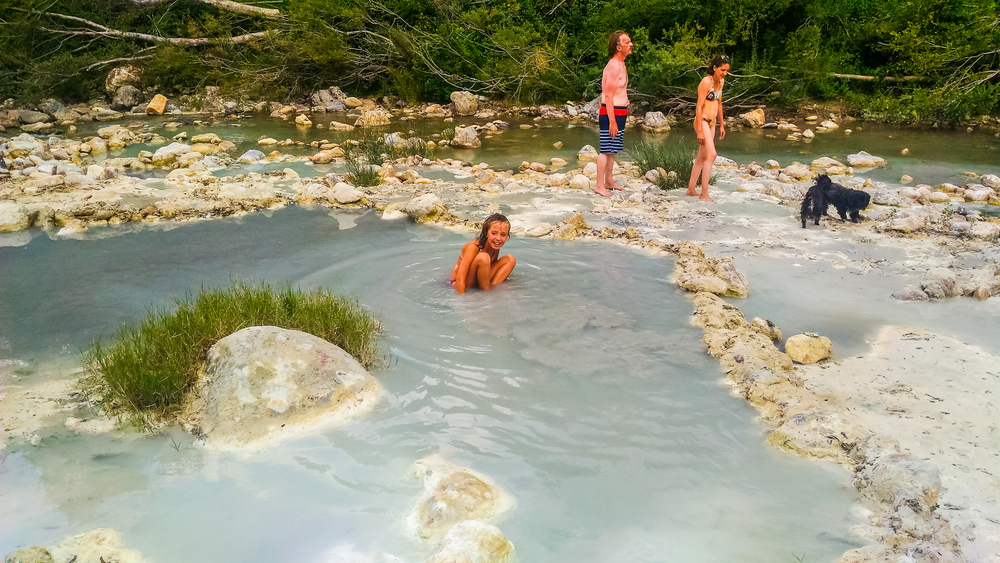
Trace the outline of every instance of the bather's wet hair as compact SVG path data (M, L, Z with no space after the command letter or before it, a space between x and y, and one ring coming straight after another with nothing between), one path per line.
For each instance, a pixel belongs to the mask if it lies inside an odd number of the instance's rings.
M484 221L482 229L478 239L478 247L481 249L486 247L489 230L492 224L498 222L503 223L507 223L509 229L510 222L506 216L500 213L496 213L491 215Z
M614 58L617 53L617 49L620 43L620 39L622 35L628 35L625 31L617 30L609 36L608 43L608 59Z
M724 54L717 54L711 61L708 66L708 74L713 76L717 68L727 64L731 64L730 60L728 56Z

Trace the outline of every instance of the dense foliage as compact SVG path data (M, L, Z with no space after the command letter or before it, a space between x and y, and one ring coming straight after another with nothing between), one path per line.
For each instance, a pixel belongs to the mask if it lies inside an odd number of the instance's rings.
M702 63L715 52L726 51L735 63L728 99L731 104L794 104L804 99L845 100L869 117L881 119L958 118L995 111L999 100L1000 22L997 0L557 0L277 0L258 4L281 11L276 19L224 11L202 0L174 0L137 4L140 0L12 0L13 6L0 15L0 95L28 99L50 96L79 100L102 94L103 76L115 64L103 61L132 58L146 69L146 86L170 95L189 93L204 85L219 85L225 92L259 98L292 99L332 84L369 94L393 94L408 100L444 101L457 88L520 101L584 100L593 97L606 56L606 36L617 27L631 32L636 48L629 65L637 97L665 110L689 106ZM192 47L166 45L135 38L73 34L94 27L51 14L72 15L113 29L176 38L224 38L268 30L274 34L252 41Z
M352 300L319 290L306 293L291 286L276 290L265 284L236 283L223 290L203 289L196 294L177 301L174 312L153 311L137 325L124 325L110 346L97 341L83 354L89 375L84 380L85 391L109 413L131 418L141 426L147 426L177 407L204 365L209 348L222 338L250 326L274 326L306 332L338 345L368 369L380 359L377 340L381 333L381 323Z

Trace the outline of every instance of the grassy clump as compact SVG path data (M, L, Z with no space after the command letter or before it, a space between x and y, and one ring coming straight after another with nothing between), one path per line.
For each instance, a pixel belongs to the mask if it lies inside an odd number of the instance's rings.
M685 187L691 171L692 163L696 155L696 151L689 147L676 143L653 143L641 142L629 150L629 154L634 162L644 173L651 170L659 170L659 175L655 183L662 189L675 189ZM674 171L674 175L668 174Z
M121 327L114 342L106 347L98 340L83 355L88 375L84 380L84 390L109 414L128 417L147 429L154 421L167 416L179 406L185 393L195 382L210 347L223 337L250 326L274 326L306 332L338 345L368 369L380 358L377 341L382 329L379 321L352 300L319 290L306 293L289 285L277 291L268 285L237 282L227 289L217 290L202 289L195 295L176 300L176 312L153 310L138 326L126 325Z
M406 139L401 142L393 142L389 135L377 133L369 129L362 129L359 137L355 138L353 142L344 144L345 154L347 161L347 178L353 185L362 187L378 185L381 181L381 177L373 165L411 156L424 156L429 153L426 142L418 138L412 138Z
M346 165L348 172L345 179L355 186L362 187L375 186L381 183L381 177L378 170L373 166L367 163L367 159L356 156L349 156Z

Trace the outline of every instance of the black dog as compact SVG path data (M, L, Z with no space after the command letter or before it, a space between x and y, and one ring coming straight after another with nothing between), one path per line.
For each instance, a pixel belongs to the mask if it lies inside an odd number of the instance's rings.
M867 208L870 202L870 195L863 191L846 188L833 182L825 175L819 175L816 184L809 189L803 201L801 208L801 215L802 227L805 228L808 217L814 217L814 225L819 225L819 220L821 216L826 214L830 204L835 206L842 220L847 221L850 217L851 221L856 223L861 221L860 210Z

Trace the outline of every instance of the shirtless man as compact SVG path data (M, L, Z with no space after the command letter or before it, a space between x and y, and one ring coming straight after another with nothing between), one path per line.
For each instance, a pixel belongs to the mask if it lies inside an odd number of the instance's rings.
M608 49L609 61L603 70L601 103L599 119L600 137L600 152L597 162L597 171L595 193L606 198L611 196L609 189L620 190L621 186L614 183L613 172L615 155L623 149L623 134L629 103L627 92L628 76L624 60L632 51L632 43L630 37L624 32L619 30L611 34L608 41ZM615 119L609 119L612 114Z

